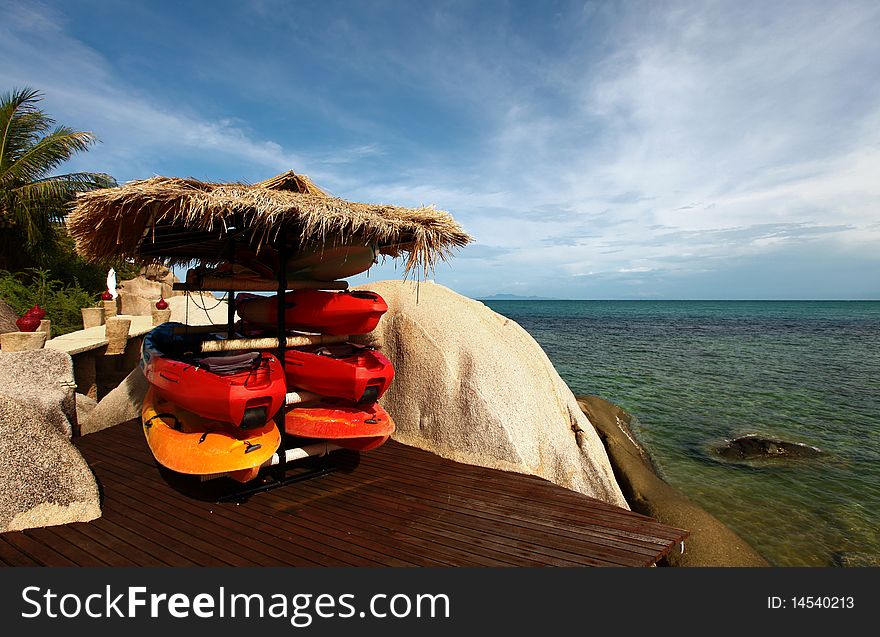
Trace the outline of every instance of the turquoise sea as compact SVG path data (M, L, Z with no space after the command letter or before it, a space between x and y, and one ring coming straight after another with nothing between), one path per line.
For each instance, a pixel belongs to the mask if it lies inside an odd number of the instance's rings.
M540 343L560 374L576 394L596 394L618 404L635 416L634 432L651 454L664 478L748 540L772 564L780 566L829 566L852 554L880 555L880 301L823 302L667 301L485 301L494 310L518 322ZM821 458L729 465L709 451L713 444L749 432L810 444L826 452Z

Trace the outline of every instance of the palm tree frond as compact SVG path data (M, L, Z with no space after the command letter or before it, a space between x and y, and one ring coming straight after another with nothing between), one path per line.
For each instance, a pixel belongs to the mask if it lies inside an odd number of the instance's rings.
M63 220L67 212L67 205L78 193L117 185L111 176L105 174L80 172L50 176L54 169L77 153L86 150L97 141L93 134L62 126L55 127L54 120L37 107L43 96L36 90L24 88L0 96L0 220L6 243L11 236L22 251L36 258L51 248L57 238L52 225ZM0 253L0 262L11 260Z
M10 156L15 156L15 151L26 147L27 142L34 143L38 139L39 135L49 130L54 123L52 119L37 108L38 102L42 100L42 94L35 90L26 87L19 90L10 92L0 97L0 166L10 163Z
M75 186L75 192L85 192L97 189L115 187L119 185L111 175L104 173L77 172L48 177L38 181L35 183L40 183L57 180L66 181Z
M75 153L85 150L97 140L92 133L75 131L66 127L59 127L32 146L12 163L0 168L0 187L9 187L19 183L35 181L42 179L54 168L71 158Z

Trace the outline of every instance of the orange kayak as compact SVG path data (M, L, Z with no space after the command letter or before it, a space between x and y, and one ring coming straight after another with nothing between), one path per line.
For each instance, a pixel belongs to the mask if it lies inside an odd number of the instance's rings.
M384 443L395 429L393 421L385 409L378 404L351 406L329 399L302 407L298 406L289 408L285 416L285 429L287 434L307 438L331 440L340 446L361 451L366 451L377 447Z
M155 459L166 468L183 474L202 475L230 473L232 477L242 482L255 478L261 465L271 458L280 445L281 436L272 419L259 427L243 429L230 423L207 419L177 406L159 396L155 389L151 387L144 398L142 410L142 420L145 437Z

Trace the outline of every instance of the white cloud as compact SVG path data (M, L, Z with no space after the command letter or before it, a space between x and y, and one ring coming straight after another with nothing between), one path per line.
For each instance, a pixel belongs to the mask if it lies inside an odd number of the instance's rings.
M508 192L507 203L512 212L551 201L570 210L605 211L589 228L601 236L576 243L573 249L543 246L545 262L564 265L572 272L583 270L639 272L633 251L604 255L597 252L609 239L641 245L638 255L660 258L686 254L708 258L751 254L759 247L765 254L787 240L782 237L765 237L743 242L717 242L712 234L680 236L682 231L703 233L773 223L810 224L849 223L849 231L822 236L822 242L846 241L871 250L877 235L867 227L878 219L880 152L880 57L875 36L880 30L880 8L873 4L798 5L799 12L778 5L701 4L682 4L667 12L652 4L644 16L637 9L618 24L612 38L621 45L585 67L577 55L561 60L553 75L566 78L559 90L567 91L578 107L566 116L549 115L539 102L509 108L494 138L494 156L487 156L492 190ZM532 246L547 234L583 231L575 212L562 224L537 228L519 218L507 219L499 239L481 232L491 245L505 245L518 236L523 249L509 259L526 266L539 259ZM679 234L658 235L656 225ZM626 192L633 202L615 200Z
M262 176L290 168L302 170L340 197L413 206L431 204L452 212L485 249L440 271L476 291L492 293L502 264L507 278L543 291L542 277L563 289L580 273L659 282L665 273L711 272L738 258L800 258L804 252L789 248L809 244L828 259L876 251L880 160L880 4L859 2L778 4L734 1L587 5L537 25L515 23L504 12L473 24L471 13L437 4L423 14L392 12L411 21L392 45L374 30L385 20L371 11L364 27L354 15L298 15L287 24L302 51L314 56L298 63L338 73L337 86L350 76L373 103L372 110L351 107L352 95L338 100L326 89L308 93L278 81L277 93L299 106L309 104L336 125L336 141L321 152L307 151L257 132L258 121L204 117L181 95L144 94L136 79L117 76L106 59L71 33L61 15L38 5L11 4L0 27L0 70L0 86L35 85L47 94L47 108L63 123L97 130L104 143L81 161L123 177L145 177L173 159L179 165L251 171ZM467 131L453 141L398 126L394 101L402 95L437 110L424 112L426 129L437 113ZM258 66L251 50L225 64L243 90L265 90L289 61L270 58ZM287 14L270 5L267 12L283 23ZM340 131L356 131L347 146ZM306 17L311 28L296 24Z
M72 169L102 170L125 180L149 176L171 159L189 158L207 160L223 157L258 167L264 176L296 167L315 167L314 173L332 177L332 172L320 169L322 162L293 152L274 141L256 136L245 123L229 119L206 119L177 96L144 95L139 87L114 74L106 59L68 32L65 18L55 11L40 4L16 5L2 8L7 19L0 25L0 58L7 61L0 69L0 86L13 87L27 85L37 88L46 96L44 107L57 120L78 128L95 131L102 143L70 163ZM377 152L376 148L359 147L347 150L354 156L361 157ZM345 162L344 153L335 156L335 162ZM209 179L213 175L192 175ZM233 174L228 179L242 178Z

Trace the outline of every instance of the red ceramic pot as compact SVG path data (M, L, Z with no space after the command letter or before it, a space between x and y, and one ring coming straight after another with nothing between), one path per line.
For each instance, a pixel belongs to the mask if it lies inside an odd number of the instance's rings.
M38 320L42 320L45 316L46 312L37 304L34 306L25 313L25 316L35 316Z
M16 321L16 325L21 332L35 332L40 325L41 319L36 315L30 315L26 314L17 320Z

